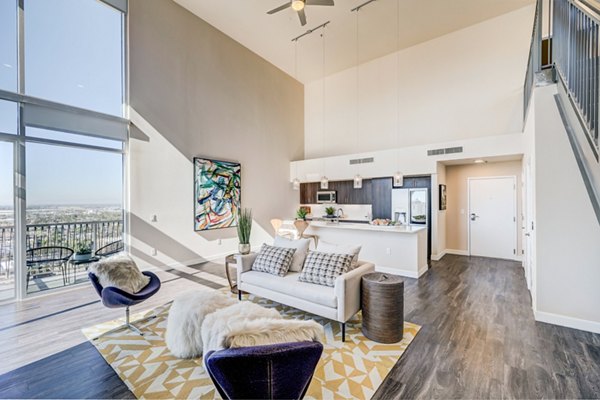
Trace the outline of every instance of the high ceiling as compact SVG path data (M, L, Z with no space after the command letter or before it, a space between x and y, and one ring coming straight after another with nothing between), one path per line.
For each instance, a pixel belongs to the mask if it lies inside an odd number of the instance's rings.
M357 13L349 11L367 0L336 0L333 7L307 6L305 10L308 24L302 28L295 11L288 9L273 15L267 15L266 12L286 2L286 0L174 0L178 3L268 61L304 83L320 78L323 74L323 64L326 75L352 67L357 64ZM362 63L429 40L534 3L535 0L378 0L361 9L358 15L358 52ZM332 21L325 30L325 50L323 54L323 39L318 31L301 39L296 48L291 39L327 21ZM444 62L436 59L432 54L432 62Z

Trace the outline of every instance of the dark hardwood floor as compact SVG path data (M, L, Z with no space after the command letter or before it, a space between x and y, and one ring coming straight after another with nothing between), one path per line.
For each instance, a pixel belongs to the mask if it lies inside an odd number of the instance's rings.
M534 321L530 297L520 263L502 260L448 255L438 262L432 262L433 266L419 281L405 279L405 319L421 325L422 329L375 395L374 399L425 398L467 398L471 399L504 398L532 399L537 398L600 398L600 335L551 325Z
M522 269L518 263L500 260L447 255L440 262L432 262L432 268L419 280L405 278L405 319L421 325L421 331L375 395L374 399L420 398L600 398L600 335L535 322ZM0 398L129 398L133 396L91 344L85 343L0 376ZM221 269L212 265L206 272L222 275Z

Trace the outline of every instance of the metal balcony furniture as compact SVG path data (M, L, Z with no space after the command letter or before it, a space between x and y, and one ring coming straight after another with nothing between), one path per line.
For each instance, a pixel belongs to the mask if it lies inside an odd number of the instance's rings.
M68 263L72 269L73 283L76 283L76 276L77 270L80 266L84 266L86 270L91 264L100 260L100 256L94 256L87 259L80 260L76 260L72 258L68 261Z
M115 287L103 287L100 283L96 275L90 272L88 274L90 280L94 288L101 299L104 306L108 308L125 308L125 312L126 320L125 324L105 333L113 332L123 328L127 328L143 336L142 332L130 322L130 307L143 302L151 297L158 292L161 286L160 279L154 273L147 271L141 272L150 278L149 283L137 293L132 294Z
M122 240L118 240L110 243L98 249L94 254L98 257L105 257L113 255L118 253L124 251L124 244Z
M205 357L207 370L220 395L224 399L302 399L306 393L323 350L323 345L318 342L297 342L271 345L233 348L210 352Z
M67 285L67 263L75 252L71 249L66 247L54 246L47 246L43 247L39 247L27 250L26 253L26 261L27 269L26 288L28 289L30 279L36 269L38 271L44 268L49 267L53 269L59 267L62 273L63 279L63 284Z

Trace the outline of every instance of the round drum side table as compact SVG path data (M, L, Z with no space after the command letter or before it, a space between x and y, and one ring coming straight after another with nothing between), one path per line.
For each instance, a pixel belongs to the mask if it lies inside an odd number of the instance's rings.
M403 337L404 307L404 283L401 277L395 275L376 272L363 275L361 282L361 304L363 320L362 323L362 332L368 338L374 341L382 343L395 343L401 341Z

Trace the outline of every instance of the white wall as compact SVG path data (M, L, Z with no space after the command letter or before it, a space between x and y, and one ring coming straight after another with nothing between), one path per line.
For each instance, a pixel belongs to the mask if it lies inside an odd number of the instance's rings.
M323 80L313 82L305 87L305 153L308 158L354 153L520 132L522 131L522 92L535 9L532 5L407 49L372 61L359 66L359 115L357 119L356 67L328 76L325 80L325 131L323 135ZM400 79L400 103L398 108L397 75ZM396 69L399 56L399 71Z
M193 156L241 162L242 167L242 207L252 207L255 221L251 238L254 245L270 239L272 232L269 220L275 217L293 215L298 196L289 183L289 161L303 156L303 86L292 78L172 1L158 0L130 0L129 5L131 92L131 114L132 126L129 153L129 183L130 203L127 208L132 253L143 266L153 265L158 267L196 263L237 251L238 240L235 228L194 232ZM151 221L156 214L157 222Z
M600 333L600 291L598 286L600 281L600 228L579 170L553 96L556 92L556 85L535 89L535 172L536 270L536 302L534 311L537 320L588 330Z

